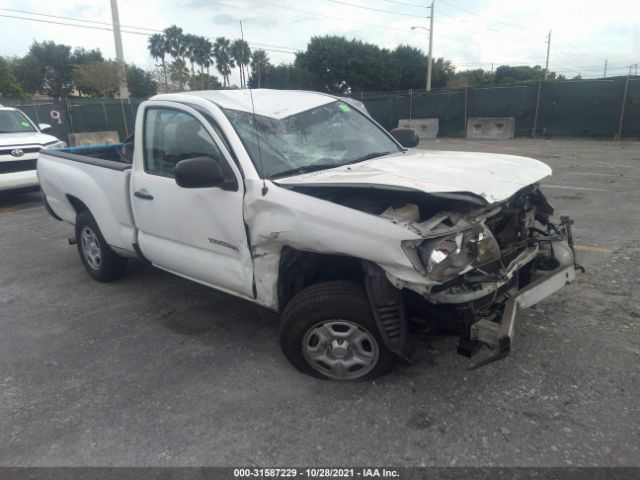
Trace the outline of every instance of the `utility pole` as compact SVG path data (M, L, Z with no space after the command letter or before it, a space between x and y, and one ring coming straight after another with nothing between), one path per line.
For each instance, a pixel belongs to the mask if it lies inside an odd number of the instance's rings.
M603 78L606 78L607 72L607 70L608 60L605 60L604 67L604 71Z
M129 95L126 78L126 69L124 59L119 16L117 0L110 0L111 4L112 19L116 54L116 58L120 68L120 88L119 90L121 99L128 99Z
M629 71L628 75L626 79L624 90L622 101L618 132L615 138L618 140L620 140L622 136L624 116L625 110L626 101L628 89L629 79L633 65L629 65ZM637 69L637 63L636 66Z
M549 57L550 53L551 35L551 30L550 30L548 35L547 42L547 51L545 69L545 73L544 77L545 81L547 80L549 71Z
M435 0L432 0L431 6L430 21L429 39L428 66L426 86L427 92L431 91L432 72L433 64L432 55L434 24L434 6Z

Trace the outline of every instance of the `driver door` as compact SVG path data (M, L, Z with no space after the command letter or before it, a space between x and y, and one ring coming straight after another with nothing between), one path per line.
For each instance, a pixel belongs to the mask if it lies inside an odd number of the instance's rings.
M137 139L131 190L131 204L138 231L138 244L144 256L156 266L192 280L238 295L253 298L253 270L243 217L243 203L244 187L240 173L223 143L207 120L194 109L171 102L153 102L138 114L142 116L142 126L138 122L137 131L143 132L141 141ZM232 187L182 188L175 183L174 172L176 164L183 159L206 156L219 163L223 172L236 182Z

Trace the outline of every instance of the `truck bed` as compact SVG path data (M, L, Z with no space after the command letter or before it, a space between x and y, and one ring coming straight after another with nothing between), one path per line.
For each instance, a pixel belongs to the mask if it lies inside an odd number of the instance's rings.
M119 170L123 170L131 168L131 160L127 158L122 154L121 150L124 144L111 144L107 145L99 145L71 147L53 150L44 150L41 152L51 156L78 162L90 164L97 166Z
M57 150L42 150L38 158L37 169L41 187L47 202L54 213L64 221L74 224L78 211L86 206L92 213L107 243L116 249L132 251L135 240L135 228L130 206L129 187L132 164L121 154L122 144L83 147L73 147Z

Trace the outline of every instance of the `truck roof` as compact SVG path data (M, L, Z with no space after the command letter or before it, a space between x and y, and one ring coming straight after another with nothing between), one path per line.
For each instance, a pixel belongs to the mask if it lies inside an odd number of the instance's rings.
M253 95L253 102L256 114L278 119L283 118L336 101L336 97L323 93L295 90L251 89L237 89L235 90L223 90L193 91L171 94L163 94L154 96L150 100L186 101L188 97L195 96L212 102L221 108L250 112L253 112L250 91Z

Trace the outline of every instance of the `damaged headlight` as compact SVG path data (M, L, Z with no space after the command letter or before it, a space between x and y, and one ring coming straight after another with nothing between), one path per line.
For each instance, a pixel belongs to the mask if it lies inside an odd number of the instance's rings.
M481 223L470 228L445 236L425 240L413 245L421 264L420 270L433 280L439 282L445 282L464 272L498 260L500 256L500 250L496 241L491 232ZM405 249L409 258L414 257L408 244Z

